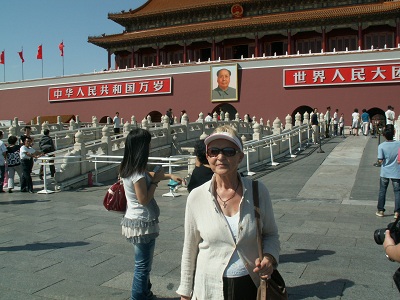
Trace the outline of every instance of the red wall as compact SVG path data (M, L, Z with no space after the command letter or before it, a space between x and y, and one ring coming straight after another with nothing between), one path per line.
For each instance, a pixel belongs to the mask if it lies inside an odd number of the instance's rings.
M127 121L134 114L138 123L150 112L155 110L164 114L170 106L176 115L184 108L187 112L191 121L195 120L200 112L206 114L214 109L219 103L210 103L210 73L206 71L195 73L173 74L172 94L168 95L133 97L111 98L102 100L71 101L52 103L47 101L48 86L0 90L0 102L3 108L0 115L0 119L12 119L16 117L23 121L28 122L37 115L63 115L70 114L79 115L81 121L90 122L92 116L96 115L99 121L104 115L113 117L116 111L120 111L120 116ZM235 107L242 118L245 113L272 121L278 116L283 123L286 115L291 113L300 106L318 107L319 111L325 112L327 106L331 106L333 111L337 108L345 114L346 123L350 124L350 116L355 107L360 110L378 107L385 111L389 104L398 109L397 100L400 90L399 84L386 84L354 85L327 87L283 88L283 67L248 69L241 70L239 65L239 102L228 102ZM73 84L77 84L76 76ZM82 77L82 82L88 79ZM136 76L141 73L135 72Z

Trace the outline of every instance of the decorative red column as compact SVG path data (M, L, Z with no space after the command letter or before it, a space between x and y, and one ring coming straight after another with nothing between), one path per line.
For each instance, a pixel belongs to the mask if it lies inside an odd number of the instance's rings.
M363 24L359 23L358 28L358 46L360 50L363 50L363 40L362 25Z
M397 48L400 43L400 23L398 17L396 20L396 35L395 42L396 40L396 45L393 46L396 48Z
M258 33L256 33L255 38L255 57L259 57L259 44Z
M134 68L135 66L135 54L134 47L132 47L131 62L131 68Z
M159 60L160 53L159 46L157 43L156 58L156 65L158 66L160 63L160 58Z
M108 50L108 70L111 70L111 50Z
M213 38L212 43L211 56L211 60L214 61L215 61L215 38Z
M183 63L186 63L187 61L187 45L185 40L183 48Z
M288 43L287 41L288 46L287 47L287 51L288 55L291 55L292 45L291 31L289 29L288 32Z
M119 54L114 54L115 56L115 68L116 70L119 69Z
M324 26L322 29L322 48L321 50L325 53L327 51L326 38L326 30Z

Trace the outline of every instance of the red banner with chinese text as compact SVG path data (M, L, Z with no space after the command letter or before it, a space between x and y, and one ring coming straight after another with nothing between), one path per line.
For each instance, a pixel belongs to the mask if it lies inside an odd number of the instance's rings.
M48 102L63 101L101 99L105 98L116 97L139 96L149 95L168 94L172 92L172 77L167 77L165 78L158 78L135 80L128 80L112 82L105 82L81 85L53 87L50 87L48 91Z
M351 66L326 67L324 68L289 69L285 69L283 76L284 81L283 83L284 87L306 87L315 86L338 85L363 84L400 83L400 64L383 64L379 65Z

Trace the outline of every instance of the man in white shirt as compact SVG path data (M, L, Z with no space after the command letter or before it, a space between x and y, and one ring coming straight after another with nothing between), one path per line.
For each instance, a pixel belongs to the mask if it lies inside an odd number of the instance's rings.
M5 173L5 164L7 149L4 143L1 139L3 139L3 135L4 135L3 131L0 131L0 193L4 193L3 186L4 179Z
M209 114L205 117L205 122L212 122L213 118L212 119L211 113L207 113Z
M334 136L338 136L338 122L339 124L338 119L338 109L336 109L333 116L334 130Z
M116 134L120 133L120 125L121 121L119 116L119 112L116 112L116 114L113 120L114 126L114 133Z
M326 126L325 133L326 138L329 138L330 136L329 132L330 130L331 117L330 112L331 108L329 105L327 108L327 111L324 117L325 122Z
M388 109L385 113L386 119L386 128L392 128L390 129L394 130L394 122L395 118L394 107L393 108L390 104L388 107Z

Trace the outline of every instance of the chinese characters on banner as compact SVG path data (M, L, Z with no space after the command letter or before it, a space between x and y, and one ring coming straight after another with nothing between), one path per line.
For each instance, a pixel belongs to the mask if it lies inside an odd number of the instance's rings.
M165 78L155 78L144 80L135 80L112 82L107 82L81 85L69 86L51 87L48 91L48 98L49 102L62 101L99 99L113 97L137 96L161 94L170 94L172 89L172 80L170 76Z
M400 83L400 64L389 64L385 65L350 66L318 68L298 69L284 69L284 87L305 87L314 86L337 85L364 84Z

